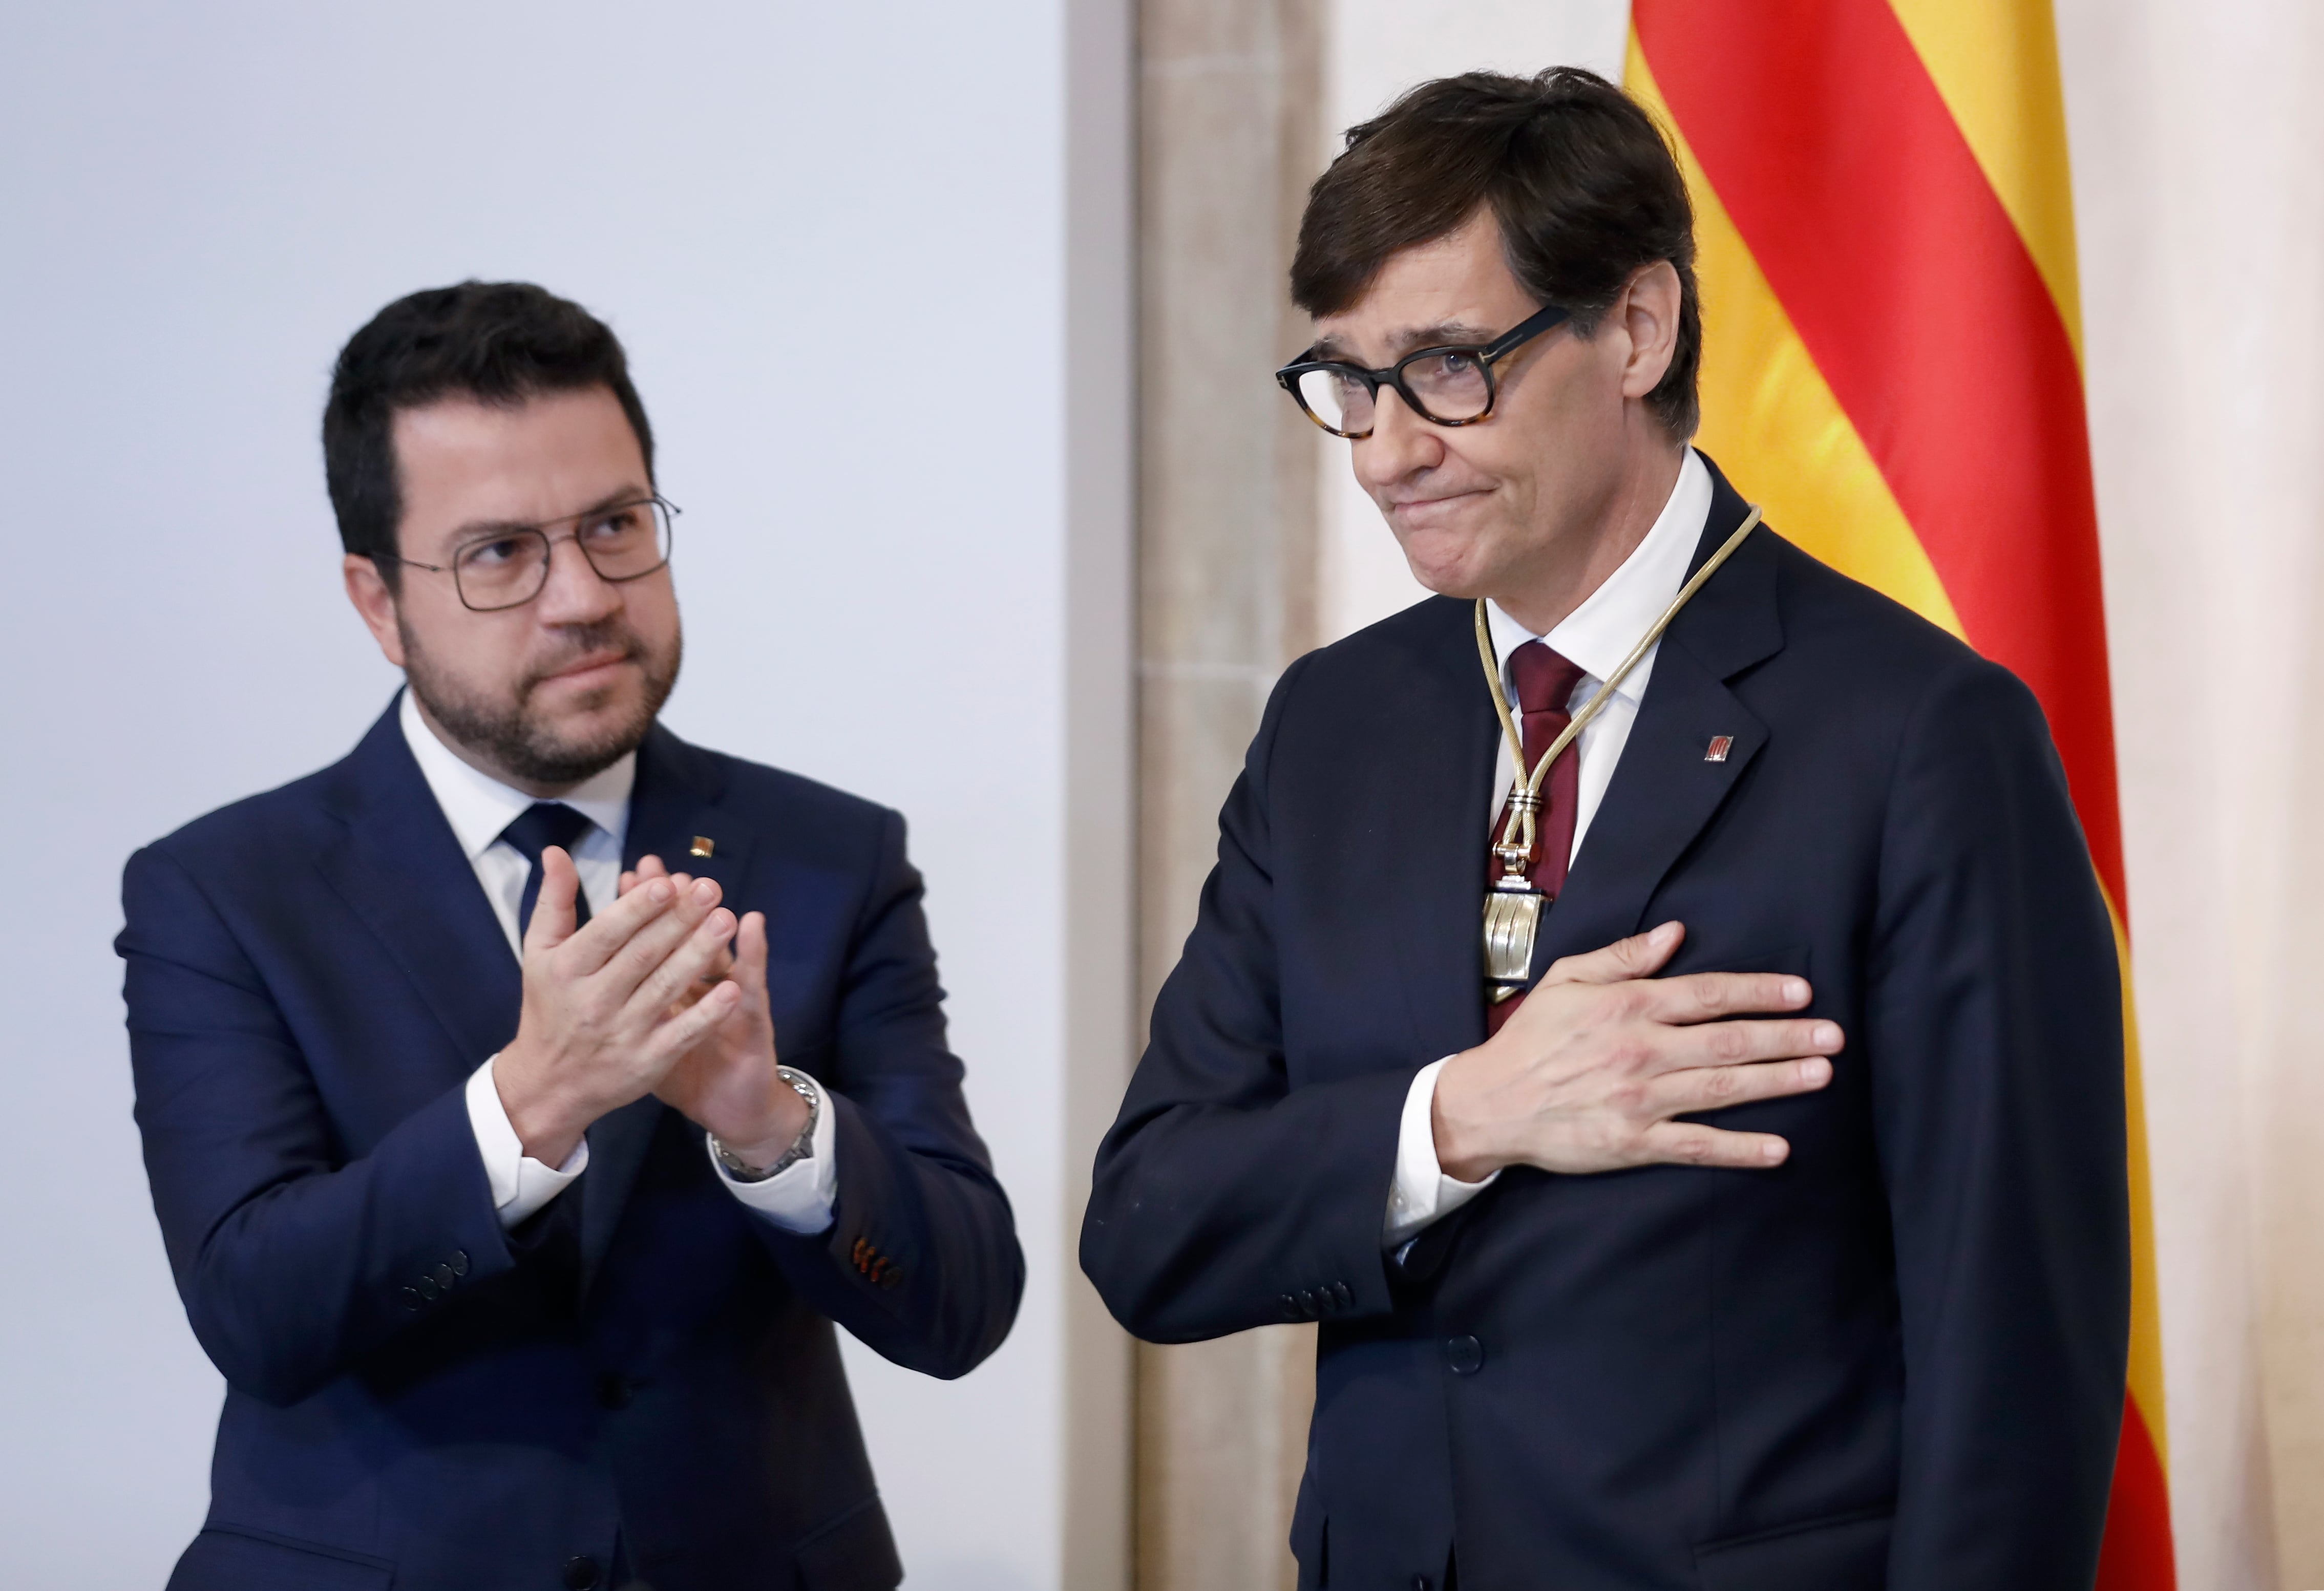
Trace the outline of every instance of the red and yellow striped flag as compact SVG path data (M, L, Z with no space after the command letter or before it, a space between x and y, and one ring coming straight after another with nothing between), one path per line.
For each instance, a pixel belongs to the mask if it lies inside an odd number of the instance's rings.
M2051 0L1634 0L1628 86L1672 131L1695 205L1705 336L1702 443L1790 540L1963 638L2026 681L2044 707L2113 916L2124 970L2134 1250L2133 1331L2126 1412L2099 1579L2100 1591L2167 1591L2173 1586L2151 1199L2135 1029L2131 1020L2124 878L2098 537L2083 399L2074 227Z

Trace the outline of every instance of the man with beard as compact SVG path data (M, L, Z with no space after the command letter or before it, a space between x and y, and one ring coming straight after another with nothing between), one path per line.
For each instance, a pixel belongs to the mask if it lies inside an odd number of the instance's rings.
M343 762L205 817L132 857L124 877L126 998L144 1155L170 1258L196 1335L227 1381L207 1524L178 1565L172 1591L263 1587L891 1587L901 1577L841 1369L833 1321L899 1365L956 1377L990 1355L1011 1325L1024 1275L1009 1208L966 1110L899 815L793 776L685 744L657 723L682 650L669 561L672 508L656 492L650 431L616 338L585 310L530 285L466 283L390 304L340 354L322 429L349 598L409 687Z

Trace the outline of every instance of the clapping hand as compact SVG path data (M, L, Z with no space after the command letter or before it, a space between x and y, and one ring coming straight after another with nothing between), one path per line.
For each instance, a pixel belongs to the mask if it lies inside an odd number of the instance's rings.
M663 1073L653 1090L661 1099L716 1136L736 1156L754 1167L770 1164L788 1149L808 1124L807 1102L776 1074L777 1051L767 984L767 924L763 914L752 911L742 916L730 950L724 945L694 982L673 998L671 1015L692 1014L716 998L726 1001L721 1014ZM621 878L621 897L667 882L683 893L711 882L669 872L659 857L649 855Z

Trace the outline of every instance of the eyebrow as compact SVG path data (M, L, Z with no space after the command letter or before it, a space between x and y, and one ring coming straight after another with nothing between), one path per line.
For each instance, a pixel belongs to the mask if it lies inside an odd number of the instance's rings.
M1395 359L1416 350L1434 346L1480 346L1491 342L1499 333L1468 322L1453 320L1399 330L1388 339ZM1330 336L1319 339L1311 346L1310 358L1345 363L1353 362L1343 343Z
M581 509L544 521L521 520L472 520L460 525L447 535L443 545L448 547L464 546L481 538L537 529L542 525L581 518L619 506L625 506L650 501L652 490L632 484L618 488Z

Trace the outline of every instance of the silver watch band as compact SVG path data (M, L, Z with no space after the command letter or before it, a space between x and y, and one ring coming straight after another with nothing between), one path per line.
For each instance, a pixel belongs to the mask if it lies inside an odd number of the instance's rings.
M813 1158L813 1137L820 1120L823 1107L821 1092L814 1080L804 1073L779 1064L778 1076L805 1099L809 1109L808 1120L790 1147L770 1165L763 1168L752 1168L712 1133L708 1141L718 1163L731 1179L741 1183L755 1183L772 1179L800 1161Z

